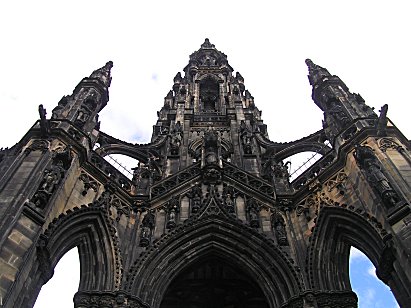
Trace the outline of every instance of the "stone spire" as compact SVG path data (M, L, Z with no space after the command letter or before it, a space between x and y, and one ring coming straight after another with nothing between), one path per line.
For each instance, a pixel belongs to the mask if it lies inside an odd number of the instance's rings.
M314 86L320 82L323 78L327 76L331 76L327 69L317 65L310 60L311 59L306 59L305 62L308 67L309 71L309 73L308 77L311 85Z
M112 61L108 61L104 66L94 71L93 72L90 76L90 78L95 78L99 80L107 87L109 87L111 83L111 68L113 67L113 63Z

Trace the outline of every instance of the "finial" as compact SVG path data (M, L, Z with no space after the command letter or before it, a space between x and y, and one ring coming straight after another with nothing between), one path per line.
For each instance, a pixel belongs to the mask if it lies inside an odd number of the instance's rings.
M313 86L319 82L324 78L322 77L330 76L330 74L327 69L321 67L314 63L313 62L311 59L306 59L305 62L308 67L309 73L308 77L311 85L313 85Z
M178 72L174 78L174 80L173 78L174 83L180 83L182 81L182 77L180 72Z
M90 78L94 78L98 79L107 87L109 87L111 83L111 68L113 67L113 63L112 61L108 61L104 66L94 71L90 76Z
M306 64L310 72L311 71L315 69L319 68L311 59L307 58L305 61Z
M207 38L206 37L205 41L201 46L201 48L215 48L215 45L210 43L209 39Z

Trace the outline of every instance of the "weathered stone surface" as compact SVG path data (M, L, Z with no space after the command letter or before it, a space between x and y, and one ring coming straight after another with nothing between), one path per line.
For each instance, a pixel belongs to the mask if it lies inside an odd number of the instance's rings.
M56 263L71 248L78 246L82 273L78 292L74 297L74 307L132 307L173 308L190 304L202 307L357 307L357 297L350 289L347 263L350 247L355 246L366 254L377 267L378 276L390 286L400 305L405 307L411 300L411 267L406 256L411 254L411 146L394 125L386 126L386 113L378 117L358 94L351 93L343 82L323 68L307 60L315 104L324 111L324 129L297 140L283 143L271 141L250 91L246 90L243 77L228 64L227 56L207 40L192 54L183 74L178 73L158 115L150 144L134 144L117 139L99 130L98 112L107 105L112 63L108 63L80 82L71 95L63 97L48 120L41 111L41 119L14 148L0 151L0 301L0 305L7 307L31 307L41 287L52 275ZM291 182L287 157L306 151L317 152L323 157ZM129 178L103 158L110 154L123 154L139 160Z

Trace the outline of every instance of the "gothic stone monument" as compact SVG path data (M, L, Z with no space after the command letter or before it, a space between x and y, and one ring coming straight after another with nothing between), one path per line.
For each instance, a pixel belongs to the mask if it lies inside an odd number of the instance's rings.
M81 269L79 289L74 296L74 307L142 307L147 308L208 307L357 307L357 296L351 289L348 270L349 252L352 245L365 253L376 267L378 277L391 288L400 305L405 308L411 304L411 161L410 142L387 117L387 105L376 115L359 94L351 93L342 80L310 60L306 60L314 103L324 112L323 129L298 140L284 143L271 142L252 95L246 90L243 77L228 64L227 57L206 39L199 50L191 54L188 65L174 77L172 89L166 96L149 144L130 144L99 130L98 114L108 103L111 61L82 80L70 95L63 97L47 119L44 107L39 107L40 119L15 146L0 151L0 302L3 307L32 307L42 286L52 277L55 265L68 250L78 246ZM291 182L287 157L306 151L318 152L323 157ZM125 176L103 158L111 154L123 154L138 160L132 179Z

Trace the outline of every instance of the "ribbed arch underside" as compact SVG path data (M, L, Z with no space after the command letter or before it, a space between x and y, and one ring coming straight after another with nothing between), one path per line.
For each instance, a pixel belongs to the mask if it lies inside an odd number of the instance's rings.
M114 247L111 234L106 222L105 214L99 209L95 209L83 208L59 219L49 236L48 247L50 255L51 266L54 268L62 256L73 247L78 247L80 263L80 281L79 290L111 290L115 289L117 279L114 276L116 272L116 259Z
M371 261L374 265L378 265L378 260L383 248L383 243L381 235L376 231L366 219L345 209L333 207L324 207L320 211L314 236L311 243L308 258L308 264L310 281L312 289L335 290L351 290L349 278L349 257L350 247L353 246L362 251Z
M134 273L130 288L132 293L151 305L152 308L158 308L171 282L181 273L194 264L198 263L211 258L217 258L228 263L255 281L263 293L270 307L279 307L290 297L299 294L300 286L295 272L284 253L277 247L263 237L249 230L235 221L228 222L215 217L200 220L190 225L186 225L174 231L170 237L161 239L157 246L152 248L153 253L149 252L143 257L144 261L139 264L137 269Z

